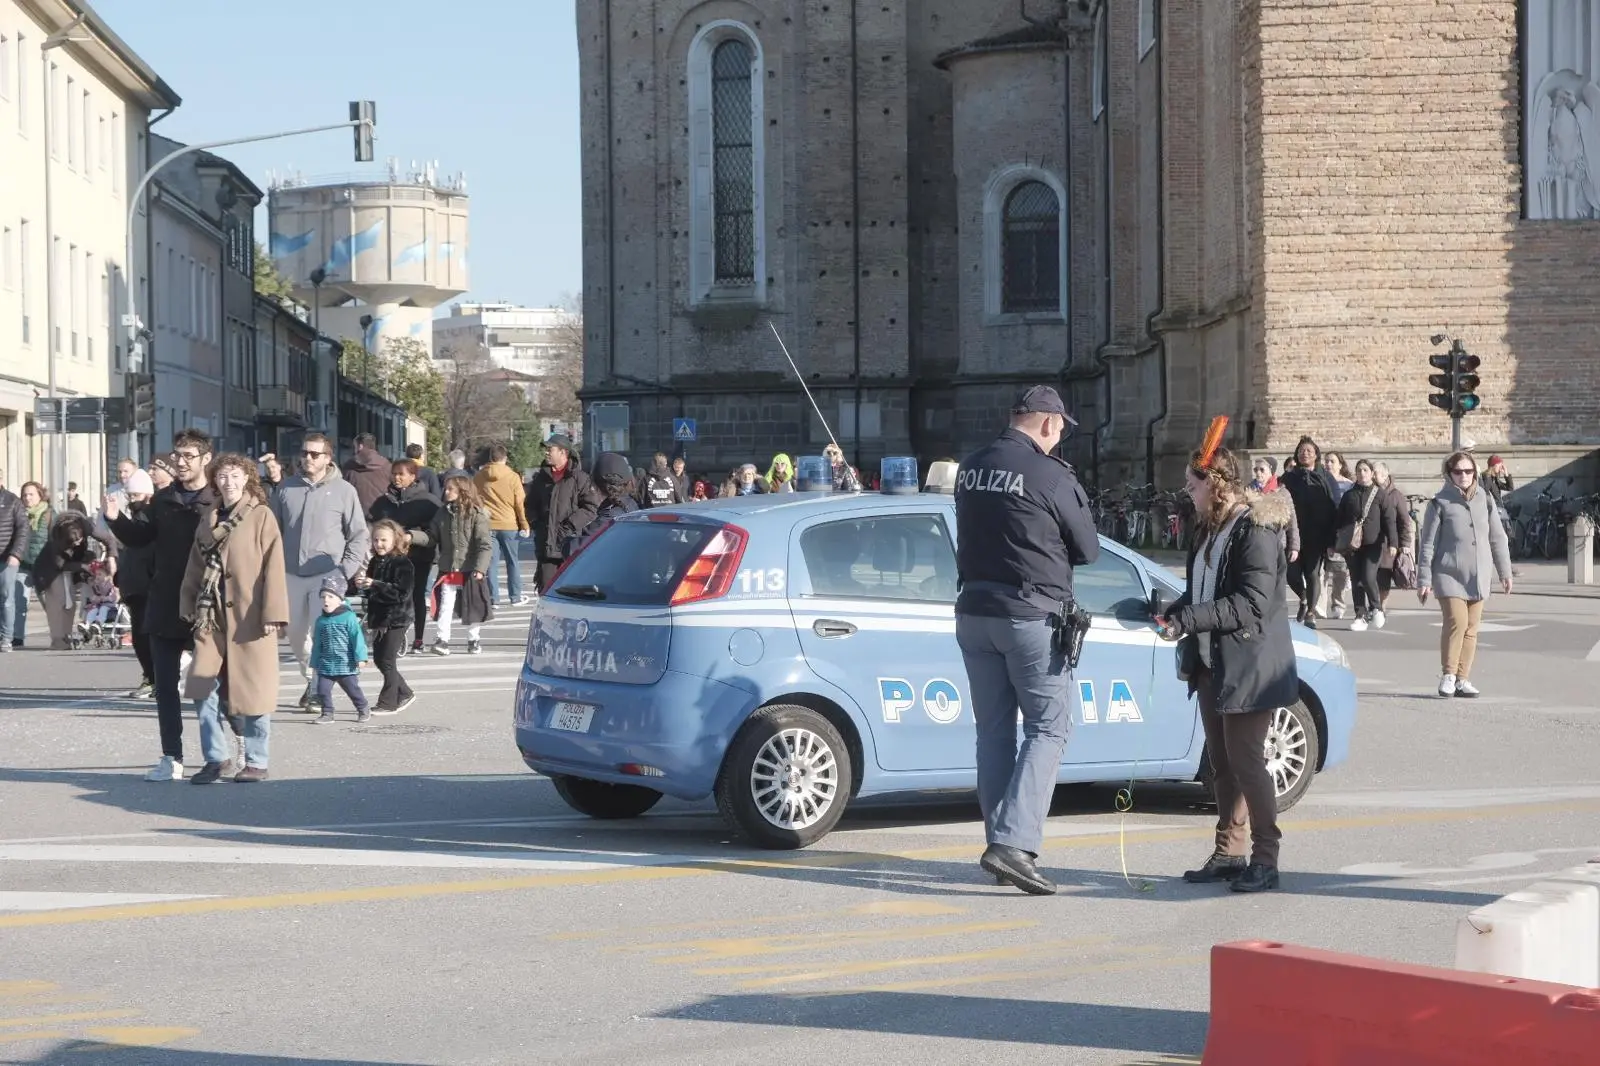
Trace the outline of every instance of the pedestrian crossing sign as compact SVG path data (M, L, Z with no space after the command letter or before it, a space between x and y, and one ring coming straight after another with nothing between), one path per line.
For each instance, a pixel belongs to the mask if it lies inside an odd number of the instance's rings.
M673 438L675 442L693 443L697 441L697 424L695 419L683 418L676 418L673 422Z

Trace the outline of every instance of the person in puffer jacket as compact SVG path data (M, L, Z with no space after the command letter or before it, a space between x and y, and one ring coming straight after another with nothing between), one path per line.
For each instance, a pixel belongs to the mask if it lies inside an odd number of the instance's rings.
M315 721L320 725L335 722L332 691L336 683L355 704L358 723L370 722L371 708L360 687L359 672L367 663L369 652L361 625L345 600L347 580L336 572L324 580L321 590L322 613L317 620L313 635L311 661L317 677L317 694L323 711Z

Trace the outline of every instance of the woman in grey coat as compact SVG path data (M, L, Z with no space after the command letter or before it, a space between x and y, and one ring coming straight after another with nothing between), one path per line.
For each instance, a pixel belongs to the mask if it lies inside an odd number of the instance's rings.
M1476 461L1470 453L1456 451L1444 464L1446 483L1424 510L1418 549L1418 599L1425 604L1431 592L1436 592L1443 616L1441 646L1442 674L1438 689L1440 697L1477 697L1480 691L1468 680L1475 656L1477 634L1493 577L1497 576L1504 592L1512 592L1512 573L1507 537L1491 493L1480 484Z

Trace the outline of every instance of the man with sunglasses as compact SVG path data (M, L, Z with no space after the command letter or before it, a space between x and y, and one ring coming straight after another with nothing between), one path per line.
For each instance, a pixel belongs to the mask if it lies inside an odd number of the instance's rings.
M193 643L192 626L180 616L179 597L202 512L218 500L207 479L213 445L208 434L189 428L175 435L171 460L176 474L173 483L156 493L146 509L123 514L124 498L115 492L104 497L104 515L111 532L123 545L139 548L153 545L153 566L144 613L144 628L150 637L154 688L163 756L145 779L154 782L183 780L183 723L180 687L184 656Z
M301 473L284 479L281 463L274 455L261 456L269 482L276 486L270 500L282 532L289 598L289 643L308 685L296 703L300 712L315 713L321 709L316 700L316 676L309 663L314 625L321 612L321 591L324 580L337 571L348 581L364 570L369 554L370 534L357 490L341 473L334 461L334 443L321 432L306 433L300 456Z

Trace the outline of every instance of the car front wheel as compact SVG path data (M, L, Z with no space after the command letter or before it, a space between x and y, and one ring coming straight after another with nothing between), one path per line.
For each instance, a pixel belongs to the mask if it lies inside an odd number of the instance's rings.
M626 819L640 816L656 805L662 797L662 793L641 786L607 783L563 775L551 775L551 780L558 794L574 810L593 818L611 820Z
M1309 788L1320 759L1320 739L1313 716L1302 700L1297 700L1294 704L1271 711L1264 750L1267 769L1273 780L1279 814L1288 811L1299 802ZM1202 758L1198 779L1214 797L1215 773L1208 750Z
M852 791L853 771L846 743L836 728L822 715L807 708L790 705L774 705L760 709L742 729L728 751L715 790L719 809L730 824L761 848L777 850L801 849L826 836L840 820Z

